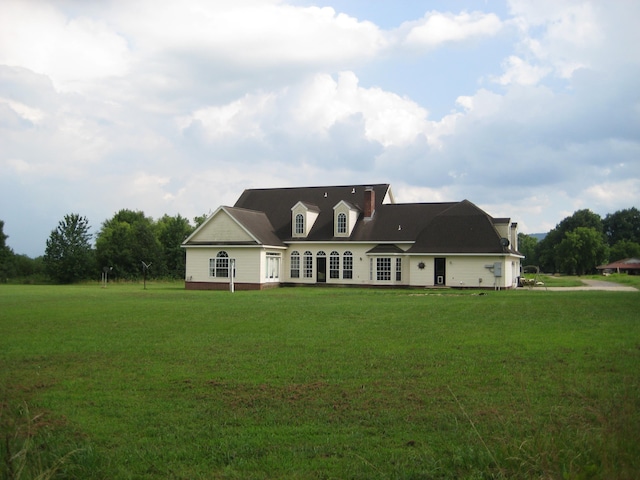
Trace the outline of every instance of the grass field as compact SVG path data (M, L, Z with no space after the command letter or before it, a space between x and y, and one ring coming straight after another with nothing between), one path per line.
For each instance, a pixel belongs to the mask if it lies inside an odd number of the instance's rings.
M491 291L487 292L318 288L285 288L260 292L186 292L180 284L148 284L144 291L142 285L0 286L0 478L165 479L407 479L494 478L635 479L640 469L640 292L589 292Z

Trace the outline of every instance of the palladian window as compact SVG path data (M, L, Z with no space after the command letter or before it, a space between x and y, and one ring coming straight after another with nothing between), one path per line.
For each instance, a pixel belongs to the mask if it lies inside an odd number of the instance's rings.
M210 264L209 268L211 277L224 278L229 278L229 259L228 254L224 251L220 251L215 258L210 259Z

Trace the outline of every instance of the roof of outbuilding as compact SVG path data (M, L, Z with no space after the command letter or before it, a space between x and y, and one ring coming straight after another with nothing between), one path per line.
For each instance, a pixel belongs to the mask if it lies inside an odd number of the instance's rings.
M640 270L640 259L636 258L628 258L619 260L606 265L598 266L597 269L617 269L636 270Z

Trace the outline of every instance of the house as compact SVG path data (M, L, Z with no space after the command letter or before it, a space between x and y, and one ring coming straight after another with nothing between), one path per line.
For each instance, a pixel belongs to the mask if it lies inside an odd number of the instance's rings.
M233 283L233 289L262 289L282 285L310 285L314 284L367 286L513 288L517 285L522 256L517 250L517 223L511 223L509 218L494 218L469 201L437 203L396 203L389 184L292 188L250 189L244 191L233 207L220 206L183 243L186 253L186 289L229 289Z
M614 273L626 273L630 275L635 275L640 274L640 259L636 258L626 258L606 265L602 265L597 267L603 274Z

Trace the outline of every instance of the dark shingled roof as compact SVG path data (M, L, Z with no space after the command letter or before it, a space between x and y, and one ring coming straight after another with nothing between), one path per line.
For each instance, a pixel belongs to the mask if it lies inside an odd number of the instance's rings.
M273 228L267 216L264 212L233 207L224 207L225 210L237 221L242 225L263 245L278 246L286 246L275 233Z
M435 216L425 229L420 232L409 252L414 253L507 253L509 249L501 244L501 238L496 229L491 217L467 199L457 203Z
M284 241L292 239L292 227L291 208L299 202L319 208L319 215L305 240L313 241L332 240L334 231L333 224L334 206L343 200L355 206L362 211L363 207L365 185L349 186L303 187L266 189L246 189L234 205L235 207L265 212L274 229L277 236ZM380 206L390 188L388 184L371 185L375 193L376 209Z
M495 223L508 223L508 219L495 219L469 201L436 203L382 204L386 197L392 198L389 184L370 185L249 189L245 190L233 207L223 208L263 245L284 246L290 241L372 242L379 243L371 252L399 253L403 251L394 243L412 243L408 253L465 253L474 254L519 253L502 244ZM334 208L341 200L359 210L359 216L350 238L334 237ZM307 237L293 239L291 208L300 202L319 214ZM365 189L370 187L375 191L375 213L371 219L364 220Z

